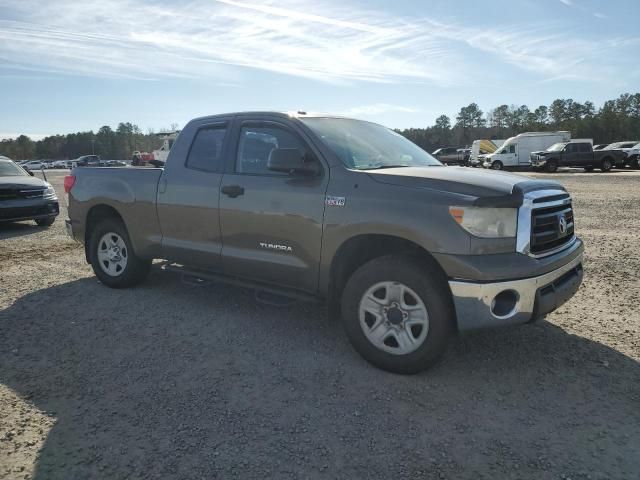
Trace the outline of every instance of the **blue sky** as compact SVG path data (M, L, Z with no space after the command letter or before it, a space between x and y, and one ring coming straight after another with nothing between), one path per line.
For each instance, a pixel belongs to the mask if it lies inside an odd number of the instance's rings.
M561 97L593 101L597 105L622 93L640 91L640 2L636 0L489 0L299 1L194 0L187 2L163 0L0 0L0 138L23 133L33 136L87 130L124 121L136 122L143 130L167 128L174 122L181 126L194 116L240 110L304 110L338 113L376 121L391 127L428 126L442 113L454 117L460 107L476 101L484 111L503 103L535 107Z

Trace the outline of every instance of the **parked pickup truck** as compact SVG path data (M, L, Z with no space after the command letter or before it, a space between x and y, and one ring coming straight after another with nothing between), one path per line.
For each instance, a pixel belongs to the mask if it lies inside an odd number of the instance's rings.
M614 150L603 150L593 151L592 143L584 141L572 141L570 142L562 142L554 144L544 151L532 152L530 156L531 164L534 169L543 169L551 173L556 172L559 166L583 167L586 171L591 171L595 168L599 168L603 172L607 172L617 165L623 165L625 154L620 151Z
M67 231L85 246L86 259L103 285L116 288L129 287L143 281L154 259L164 259L164 268L207 279L220 280L301 298L326 300L332 314L340 313L349 339L362 357L385 370L411 374L429 367L440 358L454 332L532 322L559 307L577 291L582 279L583 242L575 236L571 196L556 182L537 180L511 174L445 166L405 138L379 125L351 119L303 114L241 113L193 119L180 133L163 168L77 168L64 180L69 199Z

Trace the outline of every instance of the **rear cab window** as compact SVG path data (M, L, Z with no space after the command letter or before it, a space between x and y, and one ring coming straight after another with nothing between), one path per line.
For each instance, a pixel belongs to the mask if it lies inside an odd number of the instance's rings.
M198 170L208 172L221 172L223 167L223 158L222 154L227 131L226 125L217 125L215 126L206 126L199 129L191 145L187 158L185 166L190 169Z
M587 143L582 143L578 145L578 152L581 153L590 153L592 150L591 145Z

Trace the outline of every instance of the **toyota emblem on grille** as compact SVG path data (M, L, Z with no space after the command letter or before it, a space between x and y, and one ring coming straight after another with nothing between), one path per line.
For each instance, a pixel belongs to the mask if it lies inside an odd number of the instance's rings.
M564 215L560 215L558 220L558 224L559 232L564 235L567 231L568 227L566 218Z

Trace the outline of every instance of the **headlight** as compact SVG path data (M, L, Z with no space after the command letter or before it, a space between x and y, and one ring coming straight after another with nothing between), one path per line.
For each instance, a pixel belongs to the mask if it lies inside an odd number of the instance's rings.
M55 191L51 184L47 183L45 183L45 187L46 187L43 193L43 197L46 198L51 198L56 196Z
M485 238L500 238L515 237L517 225L517 209L513 208L495 208L473 207L449 207L450 213L456 222L469 233L475 236Z

